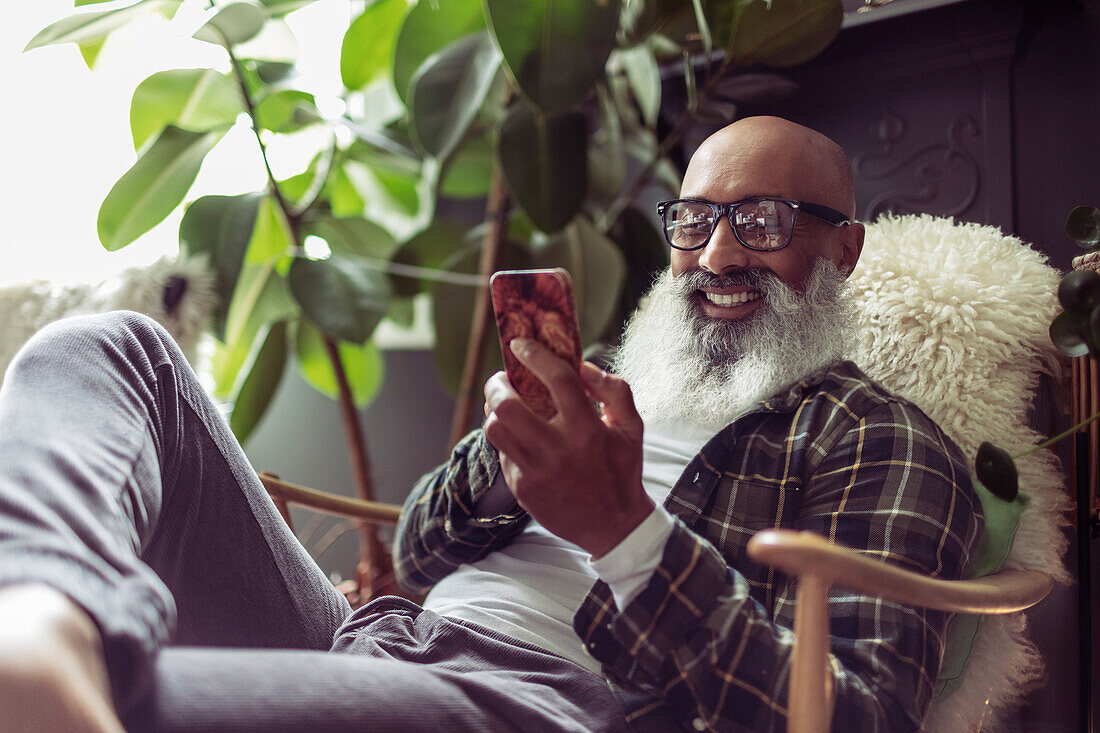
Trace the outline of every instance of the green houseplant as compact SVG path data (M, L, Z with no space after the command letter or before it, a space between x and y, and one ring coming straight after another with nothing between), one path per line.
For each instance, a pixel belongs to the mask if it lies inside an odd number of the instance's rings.
M1087 356L1093 359L1100 358L1100 274L1094 269L1072 269L1061 279L1058 290L1058 299L1063 309L1052 322L1049 329L1052 342L1065 355L1072 358ZM980 482L995 495L1007 501L1015 499L1019 487L1014 458L1006 451L988 442L981 445L976 458L975 471ZM1100 209L1090 206L1077 206L1068 215L1065 226L1066 233L1080 247L1090 253L1100 251ZM1100 418L1099 411L1046 442L1032 448L1029 452L1049 448Z
M215 321L214 394L233 405L229 424L242 442L259 422L292 355L307 382L340 401L359 496L373 498L368 453L356 414L381 385L381 359L371 337L381 319L408 323L415 295L431 295L437 367L444 385L459 395L451 442L470 423L476 387L499 358L490 334L485 283L490 272L503 267L564 266L574 274L583 339L590 343L616 331L666 257L661 237L634 202L649 184L676 191L679 175L670 156L693 121L729 122L745 95L739 71L759 63L780 67L804 62L822 51L838 33L843 13L840 0L371 0L353 3L340 54L340 104L322 104L297 74L294 37L285 17L314 0L139 0L129 3L76 0L74 13L45 27L26 47L76 42L90 68L114 31L159 14L170 28L224 49L220 67L160 71L141 82L133 93L129 118L137 159L101 203L98 239L110 251L127 246L178 207L186 207L179 234L181 250L206 256L218 276L221 304ZM250 127L268 176L264 189L240 195L186 199L206 155L236 124ZM323 130L310 164L296 176L277 178L270 163L272 141L308 129ZM661 118L661 86L679 77L686 91L686 110L674 120ZM385 555L371 529L366 529L368 551L378 559Z

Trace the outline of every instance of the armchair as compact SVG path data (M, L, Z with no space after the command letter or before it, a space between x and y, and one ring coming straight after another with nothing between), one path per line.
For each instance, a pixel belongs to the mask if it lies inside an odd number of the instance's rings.
M869 226L863 255L849 282L858 306L858 337L849 356L873 378L913 402L938 422L971 458L986 439L1017 455L1042 441L1039 431L1029 426L1029 414L1040 379L1059 379L1062 365L1046 331L1055 313L1059 273L1027 245L990 227L927 216L884 217ZM1018 459L1023 510L1000 541L999 573L966 581L945 581L921 577L803 533L769 530L757 534L749 547L753 559L800 576L796 657L792 671L789 731L828 731L830 720L827 596L833 584L910 605L921 605L962 613L989 614L963 642L969 650L967 672L934 701L924 725L931 731L972 731L995 724L1041 674L1042 663L1025 633L1026 617L1020 612L1045 598L1054 583L1071 581L1062 561L1069 499L1053 453L1040 451ZM338 500L261 474L262 480L286 516L286 502L309 505L326 512L349 513L365 522L395 522L399 509L343 498Z

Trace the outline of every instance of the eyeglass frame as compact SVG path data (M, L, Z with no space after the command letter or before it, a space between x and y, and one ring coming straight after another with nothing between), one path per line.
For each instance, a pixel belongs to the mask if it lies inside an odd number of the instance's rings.
M793 238L798 216L802 211L838 228L853 223L851 218L834 209L823 205L772 196L757 196L730 203L723 204L696 198L681 198L662 201L657 203L656 209L662 223L662 228L667 244L674 249L682 251L696 251L706 247L723 218L728 221L737 241L743 246L753 251L764 252L773 252L781 250L789 246ZM731 217L734 209L742 204L760 201L777 201L790 205L794 212L786 242L781 246L767 249L754 247L743 241ZM665 222L665 213L670 205L683 202L709 205L716 216L710 232L702 244L694 247L680 247L672 243Z

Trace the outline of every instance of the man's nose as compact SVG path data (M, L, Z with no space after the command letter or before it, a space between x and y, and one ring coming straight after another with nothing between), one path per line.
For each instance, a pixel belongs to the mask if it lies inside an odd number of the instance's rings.
M743 268L749 265L752 252L741 244L734 233L728 216L723 216L719 222L709 241L701 252L698 262L700 267L716 274L720 274L728 270Z

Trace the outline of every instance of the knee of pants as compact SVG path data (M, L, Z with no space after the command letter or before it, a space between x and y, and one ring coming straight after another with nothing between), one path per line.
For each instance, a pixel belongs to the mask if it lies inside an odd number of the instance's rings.
M144 314L132 311L119 310L98 314L70 316L48 324L32 336L18 351L8 369L9 374L17 373L21 367L33 365L37 367L44 363L64 364L73 362L83 364L95 359L96 355L112 354L153 365L169 360L175 360L173 352L178 352L178 348L166 330L152 318Z

